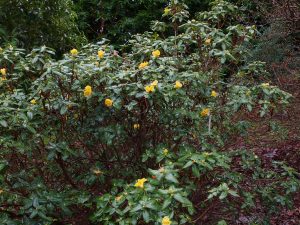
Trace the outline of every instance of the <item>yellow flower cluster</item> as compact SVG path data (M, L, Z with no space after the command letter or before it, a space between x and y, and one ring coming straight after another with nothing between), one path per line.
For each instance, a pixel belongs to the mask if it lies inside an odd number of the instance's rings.
M148 93L150 93L154 92L155 88L154 86L150 85L149 85L145 87L145 91Z
M155 87L158 85L158 81L157 80L153 81L150 85L145 86L145 90L147 93L151 93L155 91Z
M91 96L92 92L92 87L88 85L87 85L84 90L84 96L87 97Z
M103 50L99 50L101 51L98 51L98 56L100 59L104 58L105 52Z
M212 40L209 38L205 40L205 44L208 45L210 45Z
M70 50L71 55L73 56L77 56L78 54L78 50L74 48L75 49Z
M143 69L147 67L148 67L149 63L150 62L143 62L139 65L139 69Z
M143 179L138 179L134 186L140 188L144 188L144 183L148 180L145 178L141 178Z
M176 81L174 87L176 89L180 89L183 85L180 81Z
M104 102L106 107L112 107L113 105L113 100L112 100L108 98L104 100L106 101Z
M210 114L210 109L209 108L205 108L201 111L200 115L203 117L209 116Z
M162 223L161 221L162 225L171 225L171 221L169 217L167 216L166 216L162 219Z
M140 129L140 124L136 123L138 124L134 124L133 127L135 129Z
M159 50L156 50L152 52L152 56L155 58L158 58L160 55L161 54Z
M6 76L6 70L7 69L4 68L0 69L0 71L2 76Z
M212 98L213 97L217 97L218 95L218 93L217 92L213 90L211 93Z
M0 72L2 76L1 80L6 80L6 70L7 69L4 68L0 69Z

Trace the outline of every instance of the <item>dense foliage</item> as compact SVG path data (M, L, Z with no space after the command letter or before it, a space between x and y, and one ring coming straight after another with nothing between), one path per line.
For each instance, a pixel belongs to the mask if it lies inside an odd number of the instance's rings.
M135 35L128 41L131 51L119 53L106 40L77 49L73 49L60 60L55 60L55 51L46 47L36 48L26 55L24 50L9 46L0 49L0 66L2 78L0 82L0 161L0 224L7 224L157 224L168 225L201 223L204 214L215 204L220 204L220 211L230 213L232 218L217 218L212 224L226 224L226 220L242 215L251 215L253 224L263 224L279 206L292 206L292 194L298 190L300 184L295 170L282 162L274 162L270 165L264 165L258 156L243 149L234 149L227 147L236 135L247 135L248 121L243 120L243 114L249 113L263 117L277 110L281 110L289 102L291 95L268 83L268 74L265 70L263 62L249 61L247 47L257 34L256 26L242 22L241 9L230 3L220 0L213 2L211 10L198 13L191 19L187 5L174 0L164 9L163 16L165 22L153 21L153 31ZM265 215L258 217L253 212L257 206L265 210Z
M91 40L102 38L107 38L113 42L114 44L121 45L130 39L131 35L149 30L150 25L152 20L160 19L164 9L168 4L169 1L163 0L140 0L136 1L128 0L94 0L90 1L80 0L75 1L76 10L79 18L79 27L87 36ZM184 1L191 9L190 13L194 14L196 12L207 9L210 0L201 1L193 0Z
M74 44L79 45L85 41L84 35L80 34L76 21L77 15L73 8L73 4L71 0L56 0L46 1L34 0L30 1L26 0L0 0L0 43L5 43L9 42L27 49L30 49L35 46L47 45L52 47L59 51L64 51L74 45Z

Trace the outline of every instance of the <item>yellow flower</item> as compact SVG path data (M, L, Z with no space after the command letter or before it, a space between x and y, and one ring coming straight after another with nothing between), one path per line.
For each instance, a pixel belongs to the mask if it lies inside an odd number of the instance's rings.
M144 178L141 179L138 179L134 186L140 188L144 188L144 183L148 180Z
M99 175L103 172L102 171L98 169L94 169L96 170L93 170L93 173L97 175Z
M29 102L34 105L35 104L37 103L35 99L33 99Z
M158 58L160 55L161 54L159 50L156 50L152 52L152 56L155 58Z
M149 65L149 62L143 62L139 65L139 69L143 69Z
M211 43L211 39L209 38L205 40L205 44L208 45L212 44Z
M170 14L168 13L172 10L168 7L167 6L164 10L165 15L166 14Z
M157 86L158 85L158 81L156 80L152 82L151 85L152 86Z
M98 51L98 56L101 60L104 56L105 52L103 50L99 50L101 51Z
M213 90L211 93L212 98L213 97L217 97L218 95L218 93L217 92Z
M176 81L174 87L174 88L179 89L183 86L181 82L180 81Z
M70 51L71 55L75 56L78 55L78 50L74 48L75 49L73 49Z
M85 97L89 97L92 93L92 87L88 85L87 85L84 90L84 95Z
M116 201L120 201L121 200L123 196L121 194L119 197L118 195L115 199Z
M7 69L4 68L0 69L0 71L2 75L2 76L6 76L6 70Z
M202 117L205 117L209 115L210 113L210 109L209 108L205 108L200 112L202 113L200 113Z
M269 87L269 83L262 83L261 86L265 88L268 87Z
M169 150L165 148L163 151L163 154L166 155L168 154Z
M133 127L135 129L139 129L140 128L140 124L136 123L138 124L134 124Z
M207 157L211 155L211 153L205 152L203 152L204 157Z
M161 221L162 225L171 225L171 221L169 217L167 216L166 216L162 219L162 223Z
M153 85L150 85L145 87L145 91L148 93L151 93L155 91L153 90L155 90Z
M113 100L112 100L108 98L106 99L105 100L105 104L107 107L111 107L113 104Z
M5 191L3 189L0 189L0 194L1 194Z

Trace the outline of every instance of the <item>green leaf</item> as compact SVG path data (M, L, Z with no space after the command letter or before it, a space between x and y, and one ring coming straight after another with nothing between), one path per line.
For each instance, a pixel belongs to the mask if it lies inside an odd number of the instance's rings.
M224 220L222 220L218 222L217 225L227 225L226 221Z
M7 127L8 125L6 121L5 120L1 120L0 123L3 127Z
M165 200L162 206L162 209L165 209L166 208L171 204L172 200L173 199L169 198Z
M139 211L142 209L142 205L138 204L137 206L133 208L130 212L133 212L131 213Z
M190 167L192 164L193 166L193 161L188 161L183 167L183 169Z
M63 115L67 112L68 109L66 105L63 105L60 110L60 114Z
M143 218L146 223L150 222L149 221L149 212L145 210L144 212L143 210Z
M178 193L177 192L174 196L174 200L175 199L181 203L183 204L192 205L192 204L189 200Z
M167 180L174 183L179 183L175 176L172 174L170 173L165 176L166 180Z

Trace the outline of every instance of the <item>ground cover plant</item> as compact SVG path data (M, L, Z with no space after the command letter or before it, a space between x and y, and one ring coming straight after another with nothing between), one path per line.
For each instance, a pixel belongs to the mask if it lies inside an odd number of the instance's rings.
M0 174L0 224L156 224L168 225L183 224L204 224L208 211L218 203L221 216L213 218L208 224L234 224L235 219L244 216L250 224L268 224L270 218L281 207L292 207L292 195L299 190L299 173L284 162L274 161L266 164L254 153L242 148L228 148L235 136L246 136L250 123L240 115L248 114L264 117L284 109L291 99L291 95L269 82L270 76L265 69L264 62L249 60L248 47L258 34L256 27L245 20L242 9L228 2L220 0L212 2L210 11L200 12L191 19L186 4L173 0L165 9L163 15L164 21L153 21L152 31L135 35L128 41L129 52L118 52L107 40L70 50L59 60L55 59L55 51L45 46L33 49L29 54L13 46L3 46L0 50L1 81L0 86ZM256 214L257 207L264 214Z

